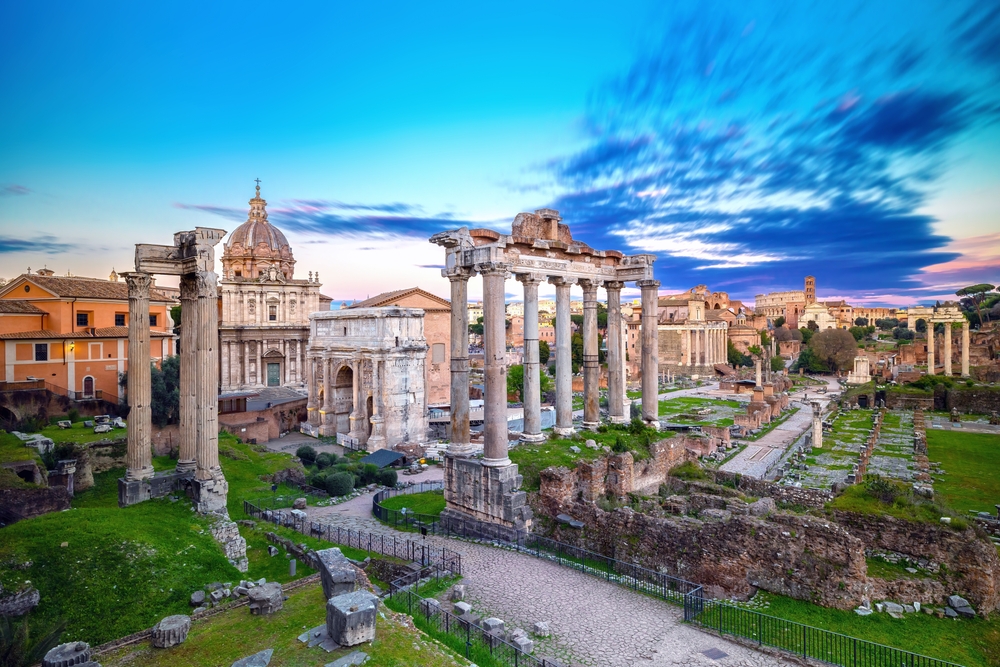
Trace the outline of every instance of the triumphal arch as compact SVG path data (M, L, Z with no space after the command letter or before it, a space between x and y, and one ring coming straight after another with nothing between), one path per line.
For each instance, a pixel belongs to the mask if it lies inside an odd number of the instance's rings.
M484 522L514 530L529 528L531 515L516 467L508 457L507 404L505 353L505 279L512 274L524 288L524 441L541 442L539 359L538 352L538 287L544 280L556 287L556 432L561 435L573 434L572 410L571 339L570 295L573 284L583 289L584 317L583 328L584 428L596 429L600 422L599 399L600 375L597 318L597 292L601 286L607 291L608 322L621 322L621 291L626 282L636 282L641 289L642 321L642 418L651 425L658 425L657 310L658 284L653 275L654 254L627 256L616 250L597 251L574 238L556 210L541 209L531 213L519 213L514 220L510 236L487 229L457 229L435 234L429 241L446 248L446 265L441 274L451 281L451 441L446 459L445 488L447 507L442 516L443 522ZM478 273L483 279L485 393L483 458L474 458L469 429L468 280ZM622 371L620 327L607 328L609 421L620 423L628 420L624 412L625 380Z

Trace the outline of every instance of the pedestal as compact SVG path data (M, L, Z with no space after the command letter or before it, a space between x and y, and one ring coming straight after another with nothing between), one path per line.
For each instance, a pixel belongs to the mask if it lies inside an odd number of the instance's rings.
M514 536L519 532L530 530L533 513L527 503L527 493L518 489L523 481L516 464L499 467L484 466L480 460L446 455L445 460L445 497L447 506L439 518L443 525L456 532L467 534Z
M226 512L228 484L220 470L206 480L192 479L192 487L193 498L197 510L200 514Z

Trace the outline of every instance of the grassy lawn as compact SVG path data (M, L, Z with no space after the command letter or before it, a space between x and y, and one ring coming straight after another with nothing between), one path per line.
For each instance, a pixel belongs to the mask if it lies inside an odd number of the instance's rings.
M903 619L894 619L887 614L874 614L863 618L852 612L823 607L791 598L761 592L757 594L769 603L763 613L881 644L895 647L971 667L1000 667L1000 615L995 614L989 619L965 619L958 621L922 614L906 614Z
M127 438L127 429L114 428L108 433L94 433L93 427L85 427L82 421L73 423L71 428L65 429L52 425L42 429L40 433L58 443L76 443L83 444L101 440L113 441Z
M120 667L138 665L161 667L184 665L210 667L227 666L236 660L269 648L274 649L270 667L312 667L332 662L356 650L362 650L370 656L368 664L384 667L407 667L417 664L433 667L450 667L456 664L469 665L467 661L403 622L399 616L385 611L381 604L376 627L376 638L372 643L328 653L317 647L311 649L297 639L298 635L325 622L325 603L320 585L316 583L291 592L281 611L271 616L252 616L246 607L231 610L194 624L186 642L170 649L153 649L147 643L114 651L98 658L105 667Z
M940 430L927 428L928 455L931 461L941 462L945 476L934 484L935 493L949 505L964 513L970 510L995 512L994 504L1000 503L1000 435Z
M888 503L875 498L866 490L866 482L849 486L842 494L826 504L827 508L847 511L867 515L881 515L885 514L909 521L938 524L941 516L951 515L950 510L937 503L915 496L906 484L888 480L888 483L894 485L898 490L898 495L894 502ZM957 530L963 530L967 525L964 520L953 519L951 526Z
M400 510L405 507L409 512L437 517L445 509L445 501L443 491L429 491L420 493L398 495L387 499L380 503L385 509Z
M28 446L17 437L5 431L0 430L0 463L5 463L25 461L34 459L38 462L39 466L43 467L39 456L36 449Z

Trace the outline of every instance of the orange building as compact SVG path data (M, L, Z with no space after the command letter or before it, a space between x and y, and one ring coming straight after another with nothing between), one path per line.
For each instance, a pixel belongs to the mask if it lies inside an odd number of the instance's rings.
M128 308L128 288L113 271L109 280L77 277L55 277L51 270L43 269L34 274L22 274L0 288L0 383L44 381L46 389L74 400L104 399L117 404L124 394L118 384L119 375L127 370ZM155 362L176 354L169 298L153 289L150 294L151 358Z

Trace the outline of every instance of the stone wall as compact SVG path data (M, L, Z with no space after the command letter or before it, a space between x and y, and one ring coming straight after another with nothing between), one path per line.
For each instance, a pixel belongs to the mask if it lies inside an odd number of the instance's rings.
M279 437L281 433L296 429L299 423L306 420L306 397L300 400L292 401L262 410L219 414L218 419L220 428L234 435L245 442L264 443Z
M69 508L71 498L66 487L43 487L41 488L28 488L0 489L0 526L11 524L24 519L52 512L65 510Z
M934 410L934 399L933 395L908 394L899 392L886 391L886 406L891 409L915 409Z
M717 471L712 474L716 483L725 486L731 486L743 493L750 496L761 497L770 497L777 503L814 508L821 508L835 497L832 491L819 489L799 488L791 486L778 485L767 481L743 475L721 471Z
M989 414L994 411L1000 411L1000 388L976 386L978 387L955 387L947 391L945 407L949 411L956 409L961 413L967 413Z

